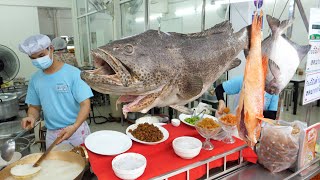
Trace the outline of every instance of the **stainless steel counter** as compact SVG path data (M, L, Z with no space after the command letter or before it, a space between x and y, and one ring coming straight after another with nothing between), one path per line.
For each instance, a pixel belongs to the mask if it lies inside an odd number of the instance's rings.
M19 111L19 115L14 119L12 121L4 122L0 122L0 138L8 137L12 137L17 134L23 130L21 126L21 122L22 118L26 116L26 112L24 111Z
M250 164L234 172L229 174L224 177L218 179L235 180L282 180L286 179L295 180L310 179L320 173L320 168L319 163L317 163L307 169L311 171L306 175L302 177L298 175L291 177L294 173L292 171L288 170L283 171L278 173L272 173L258 164Z

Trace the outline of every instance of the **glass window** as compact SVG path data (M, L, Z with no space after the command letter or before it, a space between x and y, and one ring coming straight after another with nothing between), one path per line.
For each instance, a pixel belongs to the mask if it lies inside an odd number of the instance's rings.
M121 28L122 26L121 33L122 37L130 36L133 35L138 34L144 31L145 30L144 15L145 15L144 0L131 0L131 1L124 3L123 2L120 6L121 12Z
M87 31L86 17L81 17L83 18L78 19L79 37L80 43L80 56L84 63L84 65L89 65L90 60L89 59L89 47L88 40L87 36L89 35Z
M76 2L77 8L77 12L78 16L80 16L87 13L86 10L86 0L77 0Z
M166 1L160 0L152 0L150 4L150 12L149 16L150 26L151 29L158 29L160 23L161 27L161 31L168 32L179 32L184 33L197 32L201 31L201 15L202 1L196 0L183 0L185 1L177 0L170 0Z
M213 27L213 26L226 20L229 20L228 5L226 4L218 4L214 3L215 1L210 0L206 0L205 17L205 29L207 29Z
M101 11L98 13L96 13L89 16L89 21L91 44L91 49L94 49L101 46L106 44L114 40L113 27L113 17L108 14L110 12L105 11Z

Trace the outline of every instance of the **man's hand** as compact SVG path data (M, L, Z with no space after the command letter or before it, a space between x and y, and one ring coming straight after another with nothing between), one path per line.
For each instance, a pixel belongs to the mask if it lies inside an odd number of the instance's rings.
M28 129L33 128L36 120L34 117L26 117L22 119L21 124L22 128L27 130Z
M56 143L58 144L65 140L69 139L74 133L77 129L74 125L69 125L71 126L68 126L62 130L58 136L59 137L63 137Z
M217 110L218 115L222 115L223 114L226 107L225 102L223 100L219 100L218 111Z

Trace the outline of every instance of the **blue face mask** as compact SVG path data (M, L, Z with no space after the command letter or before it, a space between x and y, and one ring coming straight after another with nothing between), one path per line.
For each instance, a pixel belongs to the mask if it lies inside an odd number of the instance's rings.
M40 69L44 70L48 68L52 65L53 61L52 60L49 56L50 55L48 55L32 60L32 64L36 67Z

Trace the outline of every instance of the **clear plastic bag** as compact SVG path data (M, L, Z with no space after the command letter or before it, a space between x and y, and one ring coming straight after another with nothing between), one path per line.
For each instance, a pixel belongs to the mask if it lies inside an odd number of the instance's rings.
M299 136L303 129L306 128L306 124L302 122L298 121L293 121L295 122L289 123L284 121L280 121L280 125L275 126L267 124L262 130L262 132L259 146L257 150L258 157L259 163L272 172L279 172L289 168L297 161L297 159L299 148Z

